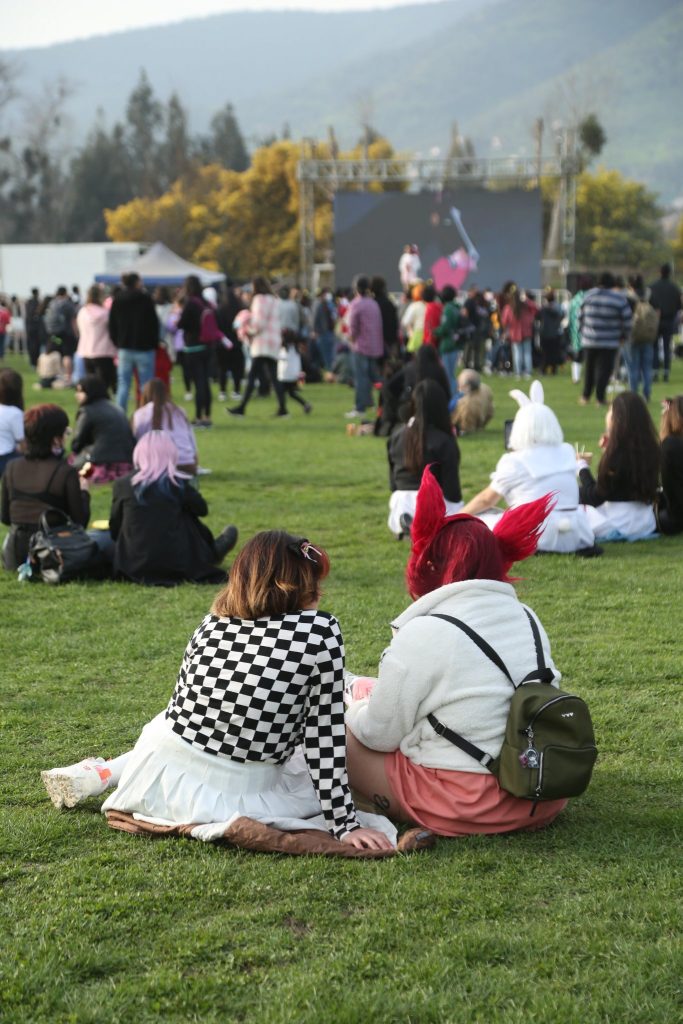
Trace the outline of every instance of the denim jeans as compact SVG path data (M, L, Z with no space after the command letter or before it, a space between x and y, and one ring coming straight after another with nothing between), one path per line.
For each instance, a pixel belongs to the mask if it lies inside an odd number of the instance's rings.
M319 335L317 339L323 362L325 370L331 370L337 345L337 338L333 330Z
M633 345L628 345L629 351L627 363L629 374L629 388L637 394L641 378L643 383L643 395L648 401L651 393L653 370L654 344L647 344Z
M355 409L362 413L372 404L371 383L380 380L375 358L353 351L353 366L355 385Z
M460 352L457 348L442 354L441 358L448 380L450 389L451 397L455 396L457 390L457 386L455 377L455 373Z
M513 369L516 376L530 376L532 372L532 344L531 339L525 338L520 342L511 344L512 351Z
M119 349L118 356L118 385L116 399L118 405L126 412L134 368L137 369L140 390L154 376L155 356L155 350L142 351Z

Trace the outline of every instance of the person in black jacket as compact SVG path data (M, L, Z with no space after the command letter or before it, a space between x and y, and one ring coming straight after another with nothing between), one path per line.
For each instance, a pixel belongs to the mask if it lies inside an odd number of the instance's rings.
M380 275L372 278L370 287L373 295L380 308L382 319L382 328L386 355L396 358L400 355L398 332L399 327L398 318L398 312L396 306L387 293L386 281Z
M214 350L217 365L219 390L218 401L224 401L227 397L227 384L228 374L232 375L233 387L230 398L238 401L241 397L240 391L245 367L245 358L243 346L237 335L234 325L237 314L245 308L232 282L226 281L227 293L216 309L216 321L221 331L232 343L232 348L228 349L223 344L215 345Z
M223 582L226 575L218 567L237 540L238 532L235 526L227 526L216 539L199 517L209 513L206 501L177 470L177 449L167 432L152 430L141 437L132 453L136 472L115 482L109 519L109 528L115 547L113 567L115 577L124 578L138 583L171 586L184 581L201 582Z
M677 316L682 307L681 288L671 280L671 265L667 263L660 268L660 279L651 285L649 300L650 304L660 312L659 334L654 347L654 357L653 361L654 381L658 381L658 372L660 368L659 349L659 340L661 337L663 352L663 381L668 382L671 362L671 340L674 330Z
M154 375L155 355L159 340L159 322L152 297L142 289L142 281L137 273L129 273L122 276L123 288L115 297L110 310L108 325L109 334L118 350L118 383L116 399L118 405L126 412L134 368L137 372L140 391Z
M76 386L76 399L80 406L76 419L71 448L75 457L70 461L79 470L87 463L92 463L91 483L103 483L113 480L130 472L132 468L132 458L135 440L127 418L122 409L110 400L106 384L99 376L87 375Z
M459 476L460 452L451 426L447 397L439 384L432 380L422 380L412 392L412 415L406 424L394 431L387 443L391 494L388 526L399 539L408 531L415 509L415 504L423 472L426 466L436 464L436 473L443 492L448 515L457 511L463 506Z
M663 412L660 424L661 452L661 478L662 488L658 496L656 507L657 527L663 534L674 534L683 532L683 394L673 398L664 399Z
M60 510L81 526L88 523L90 511L89 485L63 458L66 433L68 428L68 418L62 407L52 404L42 404L29 409L24 416L26 455L8 463L2 478L1 507L0 520L11 528L5 539L2 552L4 568L14 571L26 560L31 536L38 529L40 517L45 513L49 519L51 510Z

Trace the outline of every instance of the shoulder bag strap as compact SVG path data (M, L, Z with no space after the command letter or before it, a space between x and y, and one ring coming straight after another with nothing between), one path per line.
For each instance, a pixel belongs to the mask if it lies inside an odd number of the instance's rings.
M540 633L540 632L535 618L525 606L524 610L531 627L536 652L537 662L537 669L527 674L519 685L532 681L549 684L553 682L554 678L554 672L546 665Z

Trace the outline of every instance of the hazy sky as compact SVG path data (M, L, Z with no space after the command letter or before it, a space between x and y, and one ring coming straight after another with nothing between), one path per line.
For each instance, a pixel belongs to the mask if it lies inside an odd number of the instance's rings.
M89 0L36 0L10 0L12 13L5 11L0 45L1 49L48 45L52 43L139 27L160 24L234 10L266 10L307 9L321 12L384 8L427 3L435 0L299 0L187 0L116 0L112 3L94 3Z

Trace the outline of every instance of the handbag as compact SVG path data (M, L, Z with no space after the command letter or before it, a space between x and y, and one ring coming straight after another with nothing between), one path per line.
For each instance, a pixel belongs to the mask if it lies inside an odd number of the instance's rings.
M50 509L52 513L61 517L62 522L51 526L45 513L41 514L38 530L33 534L29 543L28 559L34 575L38 575L45 583L56 584L70 581L86 572L98 553L98 545L89 535L84 527L73 522L66 513L58 509Z

